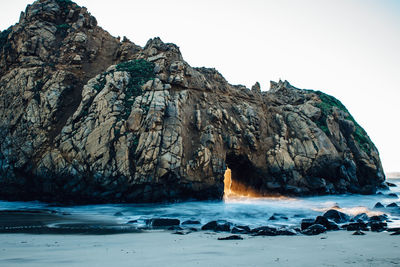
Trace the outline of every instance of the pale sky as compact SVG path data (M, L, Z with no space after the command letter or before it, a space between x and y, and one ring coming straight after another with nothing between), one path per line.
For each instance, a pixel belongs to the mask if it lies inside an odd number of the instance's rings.
M101 26L115 36L126 36L138 45L144 46L148 39L158 36L165 42L172 42L179 46L185 60L192 66L215 67L231 84L243 84L250 87L258 80L263 90L269 90L269 80L287 80L295 87L320 90L336 97L345 105L359 123L368 133L380 152L385 172L400 171L400 158L398 154L400 150L400 104L400 0L241 0L203 0L199 1L183 0L142 0L138 1L118 0L109 1L95 0L75 0L79 5L86 6ZM20 12L32 1L22 0L2 1L0 12L0 29L3 30L18 21Z

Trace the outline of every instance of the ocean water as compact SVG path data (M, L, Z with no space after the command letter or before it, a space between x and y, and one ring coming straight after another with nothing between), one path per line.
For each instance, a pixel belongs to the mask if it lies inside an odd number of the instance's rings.
M386 213L389 217L389 227L400 227L400 209L393 209L377 210L373 208L376 203L380 202L385 205L395 202L400 206L400 199L388 196L389 193L397 193L400 197L400 179L389 179L388 181L397 185L377 195L357 195L353 194L289 198L285 197L265 198L257 198L239 197L229 198L223 201L195 201L175 203L141 204L107 204L75 206L55 206L51 204L39 202L14 202L0 201L0 210L19 210L46 209L78 216L93 220L105 220L124 225L131 221L136 220L138 226L145 225L145 220L153 218L178 218L182 222L186 220L197 220L204 224L213 220L227 221L239 225L246 225L253 227L268 225L283 226L298 226L303 218L313 218L332 208L335 208L350 215L356 215L364 212L371 216ZM272 215L277 220L268 220Z

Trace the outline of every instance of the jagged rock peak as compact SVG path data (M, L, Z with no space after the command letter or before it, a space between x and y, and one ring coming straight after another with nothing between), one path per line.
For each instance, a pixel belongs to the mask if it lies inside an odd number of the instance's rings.
M256 82L252 87L251 89L252 91L261 92L261 87L259 82Z
M0 198L19 200L35 199L65 202L145 202L190 199L222 199L226 167L230 167L232 175L232 186L246 188L261 195L277 194L304 195L346 193L373 193L385 180L378 151L366 133L339 100L322 92L295 88L288 81L271 82L271 90L261 93L258 82L250 90L243 85L230 85L219 72L211 68L193 68L183 59L178 46L162 42L160 38L150 39L143 49L124 37L122 42L99 27L95 19L85 9L67 0L39 0L27 8L19 23L0 33Z
M85 25L95 27L97 24L96 19L88 13L86 7L81 7L75 3L71 1L67 0L36 0L32 5L28 5L25 12L21 12L20 20L19 23L30 22L28 21L39 20L47 22L60 24L60 22L72 23L77 21L88 23ZM86 21L83 21L82 18L86 18Z
M279 80L279 82L270 81L270 92L273 93L274 93L282 89L298 89L290 84L287 80L283 81Z

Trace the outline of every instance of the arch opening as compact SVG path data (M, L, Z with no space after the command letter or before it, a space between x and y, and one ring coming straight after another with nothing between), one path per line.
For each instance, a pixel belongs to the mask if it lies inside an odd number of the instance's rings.
M224 200L235 199L235 198L246 197L262 197L262 194L253 189L249 186L247 186L241 182L236 179L232 177L232 171L228 166L227 168L224 175Z

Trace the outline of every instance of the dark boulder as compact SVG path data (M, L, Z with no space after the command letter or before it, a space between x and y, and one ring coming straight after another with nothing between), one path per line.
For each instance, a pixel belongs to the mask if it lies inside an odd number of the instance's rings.
M352 235L365 235L365 233L359 230L355 231Z
M219 224L216 229L217 233L218 231L221 232L230 232L231 228L231 224L229 223L222 223L224 224Z
M314 224L315 220L316 219L303 219L301 223L301 230L305 230L306 229L310 226Z
M321 216L317 216L313 224L318 224L322 225L328 229L326 230L339 230L339 226L336 223L329 220L325 217Z
M297 235L297 232L293 229L278 229L277 231L277 235L288 236L292 236Z
M399 206L395 203L394 202L386 206L386 208L398 208Z
M168 229L168 230L179 231L183 230L183 228L177 225L172 225L174 226L170 226Z
M393 183L386 181L387 186L392 187L397 187L397 185Z
M390 193L386 196L393 198L398 198L398 195L394 193Z
M261 226L263 227L259 227L252 230L253 236L274 236L278 235L277 230L276 228L267 226Z
M218 225L217 221L211 221L201 227L201 230L214 230L216 229Z
M371 216L369 220L371 222L381 222L386 221L388 217L387 216L386 214L381 214L383 215L379 215Z
M216 221L212 221L208 223L204 225L203 225L201 229L204 230L210 230L218 232L230 232L231 225L229 224L231 223L219 223Z
M308 235L317 235L323 233L327 231L326 227L322 226L324 225L317 224L313 224L306 229L302 231L303 234Z
M381 202L377 202L374 207L374 209L379 209L384 208L384 206Z
M328 219L332 220L337 223L344 223L350 220L350 217L346 214L337 210L333 209L331 209L324 213L323 216L324 217Z
M371 230L371 231L376 232L381 232L387 229L387 223L383 222L374 221L369 223Z
M180 221L179 219L161 218L154 218L147 221L147 224L152 227L167 227L180 225Z
M182 221L182 225L196 225L200 224L200 221L194 220L187 220L183 222Z
M365 231L369 231L367 223L361 222L356 222L354 223L350 223L342 226L342 228L347 230L348 231L357 231L361 230Z
M218 238L218 240L243 240L243 238L241 236L237 235L230 235L232 236L222 237Z
M270 216L268 220L280 220L278 219L288 220L288 217L281 213L273 213L272 216Z

